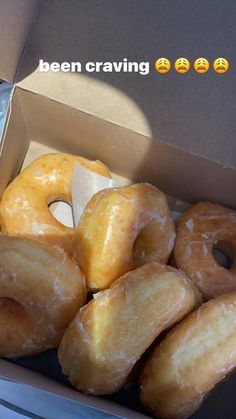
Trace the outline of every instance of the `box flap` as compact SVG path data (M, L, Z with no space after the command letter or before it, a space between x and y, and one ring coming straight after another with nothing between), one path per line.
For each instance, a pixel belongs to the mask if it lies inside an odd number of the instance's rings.
M14 179L14 178L19 171L29 144L29 138L27 130L22 113L22 112L15 89L14 88L11 95L12 99L9 103L6 116L5 125L3 133L0 144L0 157L1 161L0 168L0 196L6 187L9 182ZM12 121L11 116L13 112L14 116L14 120Z
M76 0L42 1L18 77L19 85L29 90L40 93L78 108L86 112L183 149L219 162L228 167L235 167L236 141L236 122L235 117L236 109L234 68L236 63L236 44L232 42L235 37L236 9L232 0L218 4L216 13L212 13L212 2L197 2L193 8L191 2L165 2L158 0L150 0L146 2L126 2L103 0L102 4L97 0L80 2ZM39 58L49 62L65 62L78 61L84 64L89 61L122 61L124 57L131 61L150 61L150 74L145 76L135 73L110 73L106 72L92 73L40 73L38 69ZM173 67L174 59L185 55L191 61L191 68L188 74L177 74ZM154 71L154 63L157 58L165 55L171 60L172 68L168 74L159 74ZM212 67L213 60L219 56L226 57L230 62L230 70L225 74L216 74ZM210 61L211 67L207 74L197 74L193 68L193 61L200 56L205 56ZM201 31L198 30L201 21Z
M12 380L17 383L21 383L26 385L63 398L69 401L78 403L77 414L79 414L79 405L86 406L105 412L127 419L149 419L146 415L131 410L125 407L104 399L85 395L73 389L39 374L21 367L11 364L4 360L0 360L0 376L8 380Z
M39 0L1 0L0 5L0 27L1 31L0 42L0 79L10 82L13 82L15 77L16 72L28 35L36 10L38 6Z

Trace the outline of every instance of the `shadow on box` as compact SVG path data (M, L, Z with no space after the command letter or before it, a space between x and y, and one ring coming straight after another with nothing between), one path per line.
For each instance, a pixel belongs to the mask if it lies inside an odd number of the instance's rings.
M99 0L81 1L79 7L77 0L42 0L38 14L24 58L25 64L19 71L18 79L22 80L37 71L39 59L49 62L67 62L80 61L83 67L88 60L93 62L122 61L125 57L130 61L150 61L150 73L147 77L136 73L111 73L103 72L85 73L89 83L98 82L109 85L116 91L121 92L139 108L146 119L153 137L193 152L207 155L211 158L234 166L236 149L233 140L236 130L235 114L236 110L236 99L234 93L234 84L236 61L236 45L229 41L235 39L236 4L234 0L223 1L219 0L196 0L167 2L160 0L127 0L123 2L119 0L103 0L102 5ZM230 71L224 75L217 75L212 68L213 59L221 56L226 57L230 63ZM155 60L160 57L168 57L171 61L172 67L170 73L161 76L154 71ZM173 68L174 61L183 55L191 61L191 70L185 75L177 74ZM207 57L211 65L207 74L199 75L193 69L193 63L196 57ZM81 74L72 73L74 77L74 90ZM87 94L90 101L91 91L88 87Z

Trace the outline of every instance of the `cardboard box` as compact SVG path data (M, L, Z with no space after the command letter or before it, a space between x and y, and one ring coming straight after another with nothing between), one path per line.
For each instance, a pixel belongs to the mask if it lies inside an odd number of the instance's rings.
M189 121L185 120L187 131L183 129L184 116L179 131L175 118L172 126L171 117L166 127L166 114L173 117L173 110L168 114L168 107L165 99L153 95L157 81L155 73L146 81L149 87L146 100L149 104L149 108L156 109L157 123L151 128L143 110L122 87L122 78L118 77L117 87L108 82L81 74L59 73L39 73L37 68L39 59L43 58L49 61L69 61L78 59L78 45L85 45L81 51L85 54L90 37L97 33L96 20L86 21L88 39L82 36L82 20L88 15L92 4L99 15L99 20L103 16L97 2L56 1L18 0L2 0L0 6L0 25L3 36L0 37L0 78L15 83L10 102L0 157L0 193L17 174L23 165L40 155L52 150L56 150L79 154L85 157L99 159L109 166L112 172L126 181L148 181L156 185L166 193L188 202L196 202L200 200L211 200L236 208L236 196L232 192L236 179L236 163L231 154L223 146L224 133L222 128L219 135L220 141L214 142L205 140L205 147L196 147L195 140L200 137L202 132L209 132L206 126L208 116L201 115L201 121L194 120L194 107L192 107L191 132L189 128ZM34 386L69 399L127 418L142 418L142 414L100 398L87 397L63 385L4 361L0 361L1 376ZM103 53L104 59L123 57L116 37L117 44L115 50L117 54L111 52L107 43ZM132 85L133 91L143 87L144 80L132 75L123 83ZM112 13L115 2L105 2L107 7L103 9L106 18L112 18ZM176 84L179 90L184 83L174 75L169 80L172 87ZM209 411L201 410L195 418L208 418ZM191 103L191 95L182 103L184 110L188 109L188 99ZM142 16L141 10L137 4L135 12L140 20ZM97 50L103 49L103 43L97 43ZM194 75L187 79L188 87L193 79ZM89 59L95 61L97 57L85 55ZM145 54L145 42L140 50ZM190 142L185 146L186 135ZM152 48L148 53L154 57ZM92 35L89 31L94 24ZM120 26L124 27L124 22L120 21ZM162 79L161 83L167 83L166 79ZM215 406L219 407L215 399Z

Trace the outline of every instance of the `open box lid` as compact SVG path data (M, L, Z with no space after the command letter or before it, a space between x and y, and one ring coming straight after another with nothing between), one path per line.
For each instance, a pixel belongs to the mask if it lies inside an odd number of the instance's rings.
M32 26L26 47L17 72L16 81L19 87L41 94L96 116L191 153L199 155L218 162L224 167L236 168L236 117L236 102L234 72L236 61L236 44L228 41L236 36L235 29L236 10L233 0L219 4L216 13L212 13L212 2L193 2L189 2L183 6L182 2L165 2L154 0L144 2L99 0L89 0L82 2L75 0L41 0L35 21ZM65 62L80 61L83 67L87 61L100 62L122 61L124 57L131 61L150 61L150 72L147 76L136 73L110 73L106 72L92 73L50 72L46 73L38 71L39 59L49 62ZM37 6L37 1L29 0L3 0L5 13L10 15L10 9L14 10L17 19L21 24L17 30L20 34L11 38L6 30L6 44L12 45L17 53L12 64L9 59L6 71L8 79L12 79L30 22ZM160 75L154 71L154 61L161 56L166 56L171 60L172 68L168 74ZM188 74L178 74L173 68L174 59L185 55L191 62L191 68ZM205 56L210 62L210 69L207 74L198 75L193 68L193 61L200 56ZM216 74L212 67L213 60L220 56L227 58L230 63L230 70L225 74ZM22 14L19 10L19 3L25 4L27 11L22 23ZM2 19L6 23L1 11Z
M33 20L39 1L37 0L1 0L0 9L0 28L1 32L0 39L0 79L9 82L13 82L15 79L16 72L19 65L20 61Z

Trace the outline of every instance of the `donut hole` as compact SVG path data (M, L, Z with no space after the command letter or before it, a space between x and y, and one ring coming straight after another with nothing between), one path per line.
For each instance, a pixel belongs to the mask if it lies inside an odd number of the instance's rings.
M73 214L71 205L67 202L65 201L57 200L48 204L48 207L53 217L63 225L70 228L74 228Z
M228 242L224 241L218 241L214 246L212 251L215 261L222 267L229 270L232 267L233 263L233 250L231 246Z
M9 322L14 322L16 318L17 320L21 319L22 320L26 318L27 314L23 306L14 300L10 298L1 297L0 300L1 321L5 325L7 320L8 323Z
M144 264L155 260L152 255L155 254L156 248L156 243L155 239L158 233L156 235L155 233L157 227L157 223L154 221L149 222L139 233L134 243L133 248L133 263L134 269L138 268Z

